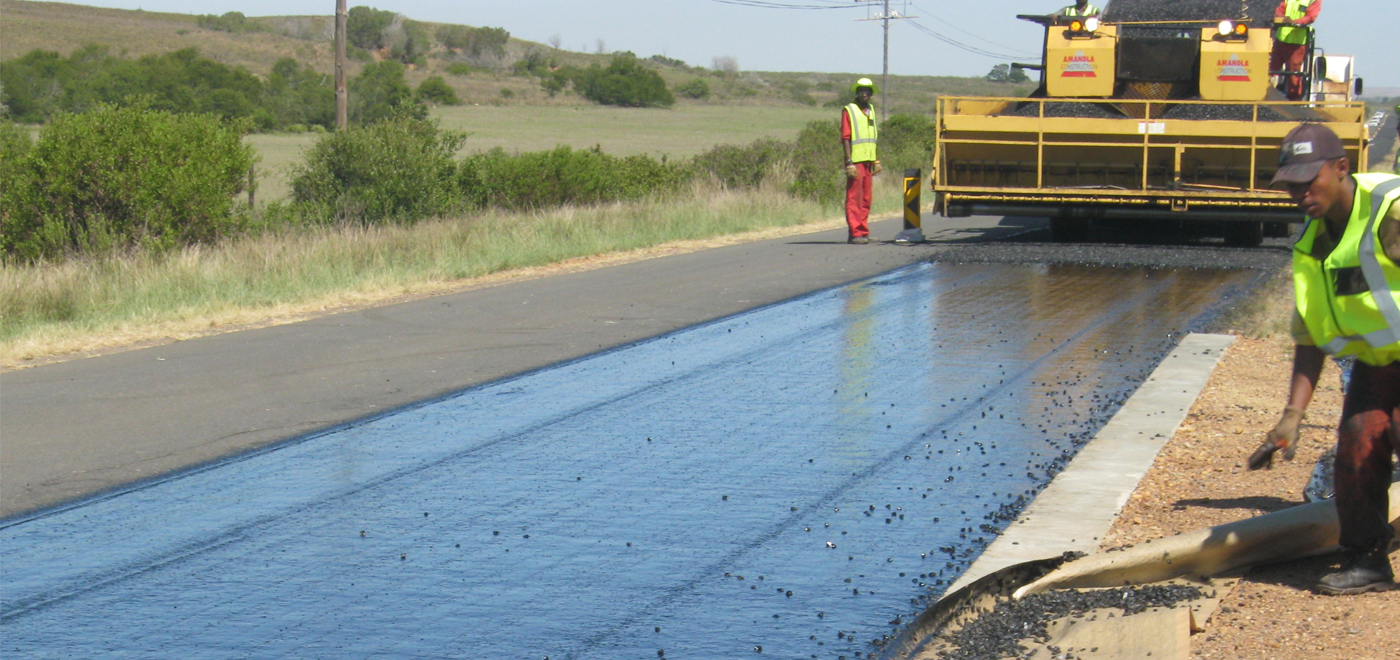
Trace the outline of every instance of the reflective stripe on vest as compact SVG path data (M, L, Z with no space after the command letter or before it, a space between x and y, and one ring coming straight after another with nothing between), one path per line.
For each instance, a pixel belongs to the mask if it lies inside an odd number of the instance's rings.
M1091 4L1087 4L1082 14L1078 12L1077 5L1069 6L1062 10L1062 15L1068 17L1089 16L1099 15L1100 11L1098 8Z
M1278 30L1277 39L1282 42L1293 44L1306 44L1311 26L1305 26L1283 25ZM1288 0L1285 10L1285 17L1296 21L1306 16L1308 7L1312 4L1313 0Z
M845 108L850 120L851 128L851 161L856 162L867 162L876 160L876 144L878 136L878 128L875 121L873 106L868 117L856 104L852 103Z
M1378 228L1390 206L1400 199L1400 177L1380 174L1355 174L1358 196L1346 229L1329 255L1319 260L1312 255L1314 243L1325 219L1312 219L1295 246L1294 261L1296 301L1309 333L1324 352L1333 355L1355 355L1365 363L1380 366L1400 360L1400 308L1392 282L1400 283L1400 266L1377 254ZM1366 291L1338 291L1340 281L1346 279L1354 287L1354 278L1343 274L1359 269ZM1369 214L1363 217L1360 198L1369 195ZM1379 322L1380 327L1359 333L1356 328L1374 328Z

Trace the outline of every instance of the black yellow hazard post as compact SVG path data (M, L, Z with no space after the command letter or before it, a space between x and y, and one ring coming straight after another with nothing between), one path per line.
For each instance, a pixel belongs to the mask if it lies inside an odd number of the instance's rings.
M904 227L894 240L898 243L923 242L924 238L921 228L921 169L917 168L904 169L904 214Z

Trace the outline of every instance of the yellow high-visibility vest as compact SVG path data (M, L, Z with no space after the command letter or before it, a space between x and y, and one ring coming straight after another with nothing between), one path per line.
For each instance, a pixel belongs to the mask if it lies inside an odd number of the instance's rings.
M1327 254L1314 253L1315 242L1324 227L1325 219L1312 219L1295 245L1293 253L1293 271L1297 309L1316 345L1333 356L1355 355L1361 361L1374 366L1383 366L1400 360L1400 267L1385 254L1379 238L1380 224L1400 195L1400 176L1370 173L1354 175L1357 187L1350 218L1336 246Z
M845 106L845 111L848 115L851 127L851 161L856 162L866 162L876 160L876 144L878 137L878 128L876 124L874 109L872 105L869 115L862 111L855 103Z
M1303 26L1285 25L1278 28L1277 39L1282 42L1293 44L1306 44L1312 26ZM1285 16L1290 19L1297 20L1304 17L1313 0L1288 0L1285 9Z
M1099 8L1091 4L1087 4L1081 15L1076 5L1072 5L1065 8L1061 12L1063 16L1071 17L1086 16L1097 16L1100 12Z

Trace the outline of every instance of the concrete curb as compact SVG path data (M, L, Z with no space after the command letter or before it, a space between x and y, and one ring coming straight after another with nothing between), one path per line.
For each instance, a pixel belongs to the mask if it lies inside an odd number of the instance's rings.
M1106 534L1118 513L1186 415L1234 337L1229 335L1188 334L1100 431L1007 529L945 593L953 592L990 573L1018 563L1060 555L1065 551L1097 552L1099 539Z

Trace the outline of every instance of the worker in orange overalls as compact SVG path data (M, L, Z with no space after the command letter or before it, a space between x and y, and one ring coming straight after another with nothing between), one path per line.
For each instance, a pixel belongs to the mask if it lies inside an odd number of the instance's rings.
M1307 54L1307 45L1311 37L1312 25L1320 12L1322 0L1281 0L1275 12L1275 20L1283 24L1278 27L1271 55L1270 71L1301 71ZM1285 76L1284 87L1289 100L1302 100L1305 92L1301 75Z
M869 242L868 220L873 192L873 175L882 171L882 166L876 155L876 144L878 137L878 129L871 99L876 90L874 83L868 78L860 78L852 87L855 97L854 102L844 107L841 119L841 139L845 158L844 167L847 179L846 194L846 217L848 224L848 242L854 244L865 244Z

